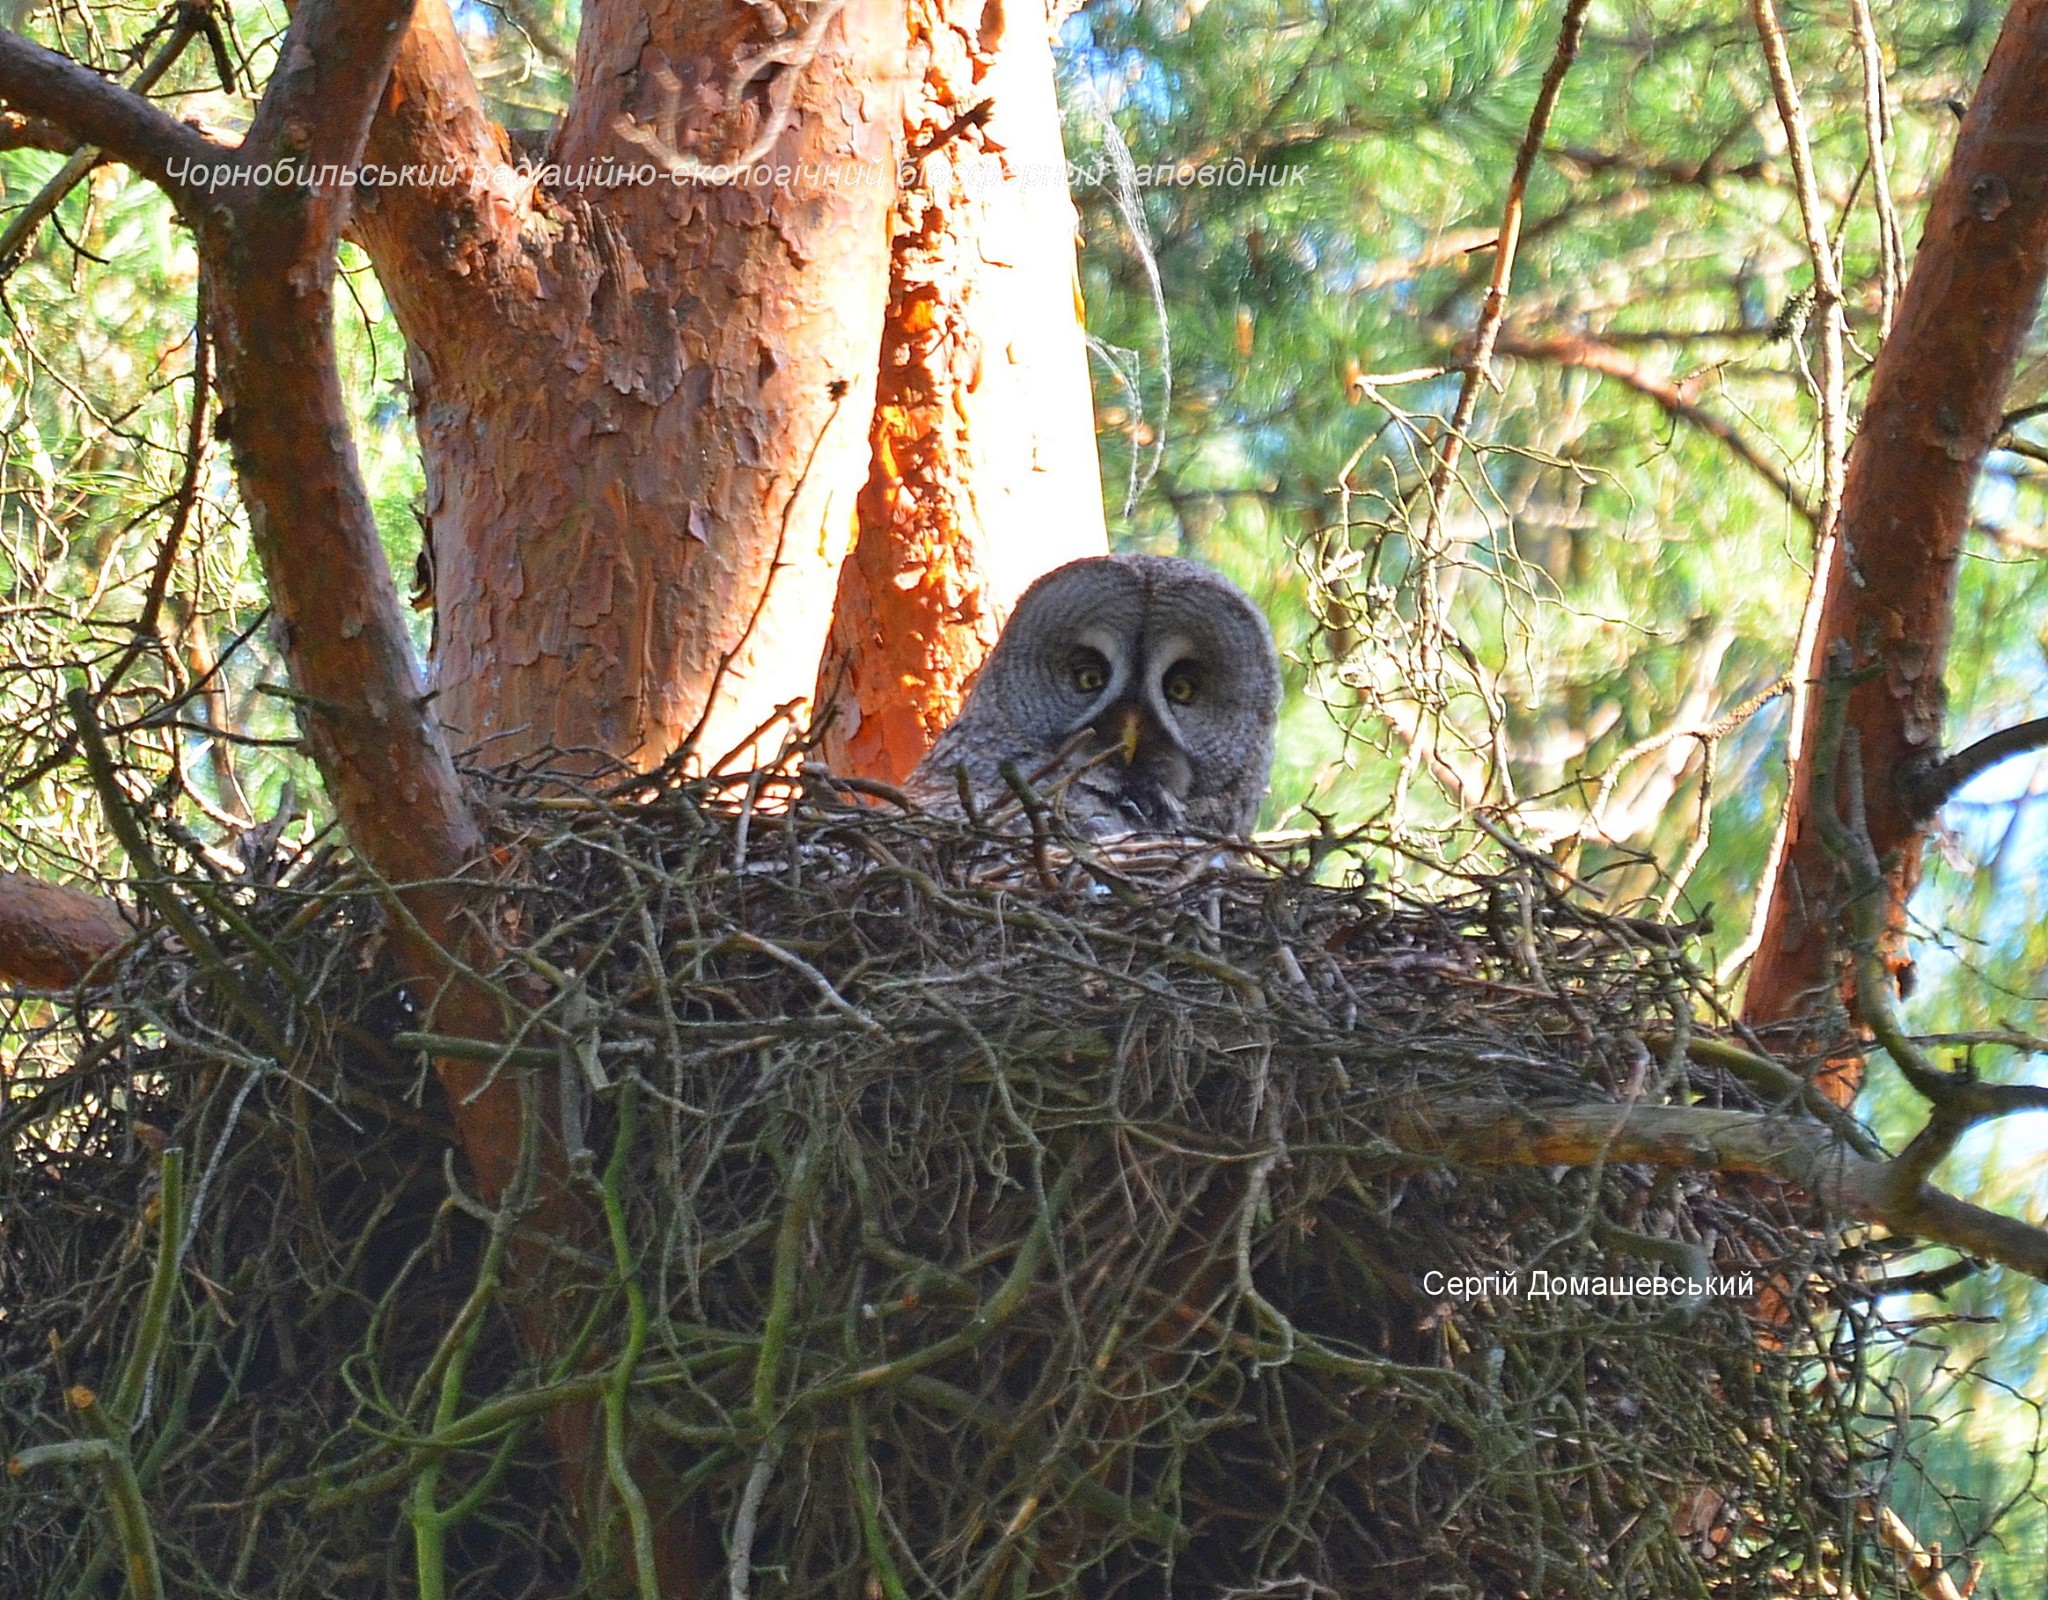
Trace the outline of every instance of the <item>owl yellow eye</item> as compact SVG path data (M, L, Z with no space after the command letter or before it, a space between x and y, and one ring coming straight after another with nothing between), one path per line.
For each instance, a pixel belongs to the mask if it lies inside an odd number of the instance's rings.
M1195 674L1185 669L1177 668L1167 674L1162 685L1166 697L1175 704L1184 705L1191 703L1196 699L1199 687Z
M1078 654L1070 665L1071 679L1076 690L1089 695L1097 694L1107 686L1109 676L1107 665L1098 654L1091 651Z

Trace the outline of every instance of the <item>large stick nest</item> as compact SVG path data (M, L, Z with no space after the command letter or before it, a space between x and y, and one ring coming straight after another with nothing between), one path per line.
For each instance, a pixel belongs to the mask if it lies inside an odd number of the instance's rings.
M521 1196L495 1215L476 1200L416 1037L435 1022L388 977L386 912L355 867L322 849L233 878L193 868L175 889L290 1044L282 1062L225 998L225 976L165 932L138 944L112 990L41 1021L0 1100L0 1448L30 1464L0 1485L0 1569L20 1596L113 1594L124 1569L106 1451L75 1461L35 1447L104 1435L131 1464L168 1593L307 1599L411 1592L422 1546L458 1595L570 1594L599 1578L581 1568L539 1421L549 1398L630 1392L630 1473L651 1502L688 1495L737 1595L1788 1595L1889 1592L1856 1513L1877 1472L1860 1431L1859 1297L1818 1220L1773 1187L1610 1164L1564 1170L1462 1170L1406 1153L1388 1133L1420 1103L1652 1100L1774 1110L1683 1052L1687 1020L1709 1003L1679 929L1595 913L1528 867L1426 903L1286 861L1164 850L1106 862L944 821L837 803L762 779L621 801L505 798L491 933L514 1050L495 1057L562 1136L568 1183L596 1221L546 1272L551 1358L527 1358L493 1268ZM1754 1293L1533 1295L1531 1275L1680 1275L1707 1262ZM158 1241L165 1146L183 1151L170 1274ZM1475 1294L1447 1279L1516 1279Z

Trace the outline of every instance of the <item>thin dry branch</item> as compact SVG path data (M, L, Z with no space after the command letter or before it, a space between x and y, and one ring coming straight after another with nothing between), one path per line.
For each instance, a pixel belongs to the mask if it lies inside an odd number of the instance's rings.
M1867 157L1871 171L1873 204L1877 216L1880 256L1880 341L1890 335L1903 278L1905 253L1898 218L1891 191L1890 164L1891 119L1882 53L1868 0L1851 0L1851 19L1863 70L1863 108Z
M1762 882L1770 886L1783 869L1797 825L1795 801L1800 778L1809 757L1812 675L1798 668L1813 659L1837 577L1847 453L1847 430L1844 350L1845 317L1838 258L1829 236L1807 125L1773 0L1751 0L1751 8L1793 168L1801 223L1813 275L1813 308L1820 318L1820 366L1817 389L1822 455L1822 497L1814 522L1817 539L1812 575L1793 649L1794 671L1785 764L1793 779L1766 853ZM1749 931L1723 971L1737 971L1763 945L1772 908L1769 889L1756 902Z
M1497 345L1499 352L1516 358L1587 370L1612 378L1657 403L1670 417L1715 439L1767 483L1807 523L1816 524L1819 513L1779 466L1768 459L1735 425L1707 410L1669 379L1654 376L1611 345L1590 336L1568 335L1539 338L1503 333Z
M1813 274L1813 313L1820 323L1818 396L1822 457L1822 497L1815 520L1823 541L1833 534L1840 507L1847 450L1844 349L1844 310L1838 258L1829 231L1800 93L1791 69L1786 41L1773 0L1751 0L1751 7L1785 137L1799 203L1799 215Z
M202 306L194 320L192 386L181 478L170 498L172 517L161 539L140 613L131 625L135 636L99 686L102 697L118 684L146 648L157 642L157 629L179 551L197 501L201 471L206 455L211 383L210 332Z
M1565 78L1577 54L1589 0L1568 0L1560 24L1555 51L1543 77L1511 174L1495 247L1493 270L1470 349L1459 395L1437 450L1430 481L1427 541L1433 546L1466 434L1475 413L1481 383L1492 381L1491 360L1505 318L1510 285L1521 232L1526 188Z

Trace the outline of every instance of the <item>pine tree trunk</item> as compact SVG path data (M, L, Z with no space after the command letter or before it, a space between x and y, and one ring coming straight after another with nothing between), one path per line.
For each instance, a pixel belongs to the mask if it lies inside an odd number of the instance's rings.
M934 171L996 159L978 149L999 124L1021 155L1059 149L1043 34L1020 34L1022 73L1008 73L999 7L920 20L916 98L907 102L905 13L881 0L819 0L794 20L775 4L594 0L585 8L569 115L552 140L553 172L523 173L483 110L444 0L301 0L261 108L240 151L225 151L140 99L44 50L0 37L0 88L34 114L55 115L160 183L200 238L220 348L225 421L308 738L352 847L395 890L408 980L437 1028L489 1039L499 1023L493 996L461 976L489 962L485 838L447 752L475 748L490 763L580 751L590 764L657 765L701 733L700 758L747 742L816 683L840 567L870 473L870 434L944 468L894 476L945 490L947 518L875 518L871 570L895 575L941 565L982 598L947 669L956 685L993 618L1028 573L1068 547L1035 539L1041 521L1082 548L1100 548L1097 487L1074 313L1071 218L1061 170L1033 172L1000 206L935 186L914 249L897 233L898 338L922 315L945 332L925 352L888 357L911 373L922 360L947 378L917 405L952 406L969 430L940 438L936 411L914 418L908 379L878 420L900 147L909 128ZM347 431L331 331L334 242L344 218L371 255L406 338L427 479L436 615L431 692L423 692ZM522 1147L524 1112L511 1075L439 1060L461 1143L487 1202L506 1189ZM535 1204L510 1258L528 1344L550 1354L546 1242L583 1239L589 1216L544 1137ZM707 1592L716 1550L649 1463L656 1574L640 1574L662 1594ZM235 172L287 159L332 175L360 153L387 181L234 185L225 199L176 175L189 160ZM606 1481L588 1448L593 1414L576 1404L550 1414L576 1503L598 1505ZM744 181L669 181L697 165L743 163ZM650 165L653 181L605 185L604 165Z
M1912 804L1907 781L1914 767L1938 755L1945 712L1944 669L1952 632L1956 574L1978 474L2001 425L2004 401L2048 273L2048 171L2038 156L2048 132L2048 0L2018 0L2009 14L1961 129L1949 170L1937 188L1892 332L1879 354L1849 465L1837 542L1813 653L1798 669L1818 684L1835 651L1876 670L1853 689L1846 710L1860 753L1871 843L1887 866L1889 920L1896 933L1918 874L1924 819ZM1785 855L1774 882L1745 1001L1746 1021L1765 1025L1798 1016L1836 981L1829 952L1839 945L1840 874L1812 820L1814 734L1821 702L1817 695L1807 721L1806 758L1794 773Z
M859 496L859 539L841 577L816 699L833 714L821 749L833 770L894 782L906 775L957 710L968 683L1018 595L1041 572L1106 548L1075 264L1076 218L1068 193L1048 37L1037 7L1006 16L1002 0L912 0L912 91L904 108L904 143L917 175L897 201L867 481Z
M448 186L386 189L357 211L356 231L372 255L406 336L426 472L436 619L435 705L453 740L496 765L555 748L654 766L688 738L709 706L698 752L721 756L788 701L807 702L862 479L885 292L903 44L901 15L879 0L849 0L826 23L810 60L762 60L799 50L800 34L766 39L759 10L744 5L592 6L584 18L573 105L547 156L561 171L553 186L519 182L502 134L484 118L441 0L425 0L372 140L372 157L466 174ZM626 135L638 131L681 158L724 163L767 141L754 172L787 167L788 181L595 183L607 164L656 163Z

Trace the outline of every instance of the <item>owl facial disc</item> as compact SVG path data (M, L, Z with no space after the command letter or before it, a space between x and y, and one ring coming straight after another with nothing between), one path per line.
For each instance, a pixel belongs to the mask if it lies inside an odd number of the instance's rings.
M1253 826L1266 788L1280 688L1279 662L1264 617L1230 581L1190 561L1134 554L1076 561L1039 579L1022 597L956 721L945 731L911 779L912 794L925 803L951 809L963 780L976 805L1003 806L1009 791L1001 773L1013 762L1060 807L1068 823L1099 838L1142 829L1242 835Z

